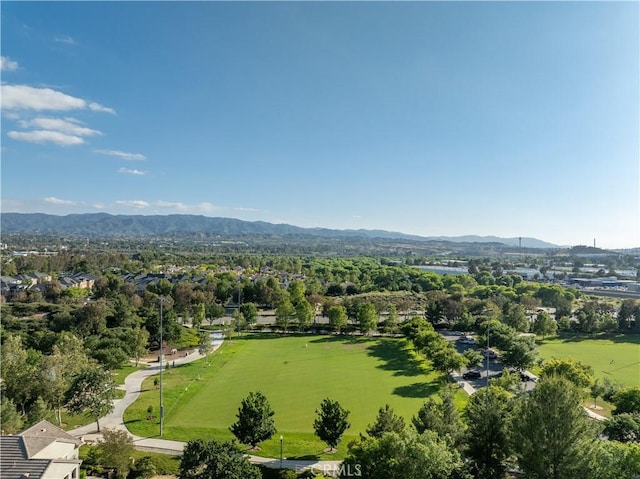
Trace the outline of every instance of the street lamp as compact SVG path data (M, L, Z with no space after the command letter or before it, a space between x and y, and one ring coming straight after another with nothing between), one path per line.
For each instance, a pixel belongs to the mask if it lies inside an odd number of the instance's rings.
M164 407L163 404L163 305L166 300L165 296L160 296L159 300L160 302L160 363L160 437L163 438Z
M283 435L280 435L280 469L282 469L283 461Z

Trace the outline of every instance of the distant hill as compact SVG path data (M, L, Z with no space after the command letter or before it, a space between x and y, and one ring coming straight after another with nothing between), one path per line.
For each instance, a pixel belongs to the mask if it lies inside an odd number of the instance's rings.
M201 233L225 236L255 235L286 236L290 235L327 237L395 239L417 241L444 241L458 243L499 243L518 247L518 238L503 238L491 236L425 237L381 230L341 230L321 228L304 228L286 224L275 224L259 221L253 222L230 218L210 217L198 215L111 215L106 213L84 214L75 214L60 216L37 213L30 214L14 213L2 213L0 217L2 234L43 234L63 236L102 237L144 237ZM522 238L522 247L531 248L559 248L559 246L533 238Z

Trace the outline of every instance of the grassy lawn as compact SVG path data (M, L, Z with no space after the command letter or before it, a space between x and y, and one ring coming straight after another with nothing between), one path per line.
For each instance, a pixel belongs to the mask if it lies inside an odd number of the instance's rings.
M539 347L540 355L544 359L571 357L590 365L593 369L595 378L609 378L628 386L638 386L640 382L640 335L610 335L590 336L573 335L542 341Z
M263 455L279 457L279 435L284 435L284 457L342 458L349 440L357 438L375 418L380 407L388 403L408 421L419 409L424 399L440 389L439 375L424 368L407 347L403 339L343 338L320 336L290 336L254 335L247 338L227 342L215 353L206 359L168 370L164 373L165 438L184 441L194 438L229 439L233 437L227 428L235 421L240 402L249 392L260 390L267 396L274 411L278 434L261 445ZM351 412L349 419L351 426L343 440L336 455L323 454L324 444L314 435L312 426L316 409L325 396L337 400ZM153 378L148 378L143 385L143 395L125 412L125 422L133 434L150 437L157 436L159 431L158 420L148 419L147 406L154 406L151 415L158 415L159 392L153 387ZM461 405L466 398L456 397Z

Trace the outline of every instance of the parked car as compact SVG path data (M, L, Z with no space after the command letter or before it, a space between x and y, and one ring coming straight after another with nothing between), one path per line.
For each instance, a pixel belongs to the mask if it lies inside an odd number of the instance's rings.
M496 351L492 349L488 348L489 349L484 349L481 354L482 354L483 357L491 359L497 359L498 357L498 355Z
M482 376L481 375L480 371L476 370L469 370L462 374L463 379L468 379L466 380L473 379L478 379Z

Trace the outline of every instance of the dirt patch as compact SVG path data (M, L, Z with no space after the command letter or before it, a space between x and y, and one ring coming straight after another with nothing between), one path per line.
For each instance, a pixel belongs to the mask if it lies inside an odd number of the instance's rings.
M166 346L163 350L164 357L164 361L171 361L179 358L184 357L192 353L197 350L195 348L191 348L179 350L174 349ZM159 357L160 351L157 349L150 351L148 355L141 357L140 360L144 362L159 362Z

